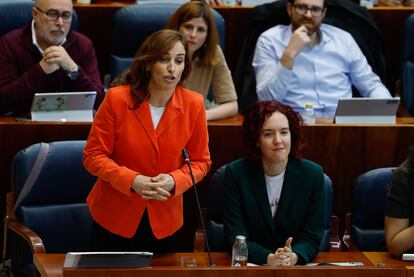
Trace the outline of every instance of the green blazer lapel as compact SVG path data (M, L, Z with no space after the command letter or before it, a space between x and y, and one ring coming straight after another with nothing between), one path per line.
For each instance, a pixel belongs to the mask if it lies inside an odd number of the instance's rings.
M272 233L275 234L275 228L273 219L270 208L265 179L263 170L259 166L255 165L249 168L249 175L248 175L250 179L248 183L250 184L254 195L255 200L263 218L267 224Z
M158 145L156 136L155 135L154 125L152 120L148 101L143 101L138 108L134 110L134 114L143 127L148 137L149 137L153 144L156 149L158 149Z
M281 193L280 199L275 217L275 223L278 224L295 219L287 218L286 214L289 208L292 201L295 201L295 194L300 193L300 173L298 168L294 161L289 159L285 174L285 176Z

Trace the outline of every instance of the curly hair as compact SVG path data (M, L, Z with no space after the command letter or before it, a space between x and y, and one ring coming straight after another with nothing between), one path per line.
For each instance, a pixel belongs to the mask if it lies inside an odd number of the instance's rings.
M257 147L257 142L260 136L262 127L265 122L273 113L278 112L286 116L288 120L290 133L291 133L291 148L289 156L295 159L300 159L302 154L304 144L301 129L303 122L302 117L289 106L281 103L275 100L268 101L259 101L250 107L244 119L243 124L244 141L247 153L247 157L252 161L259 161L261 157L261 153L260 148Z

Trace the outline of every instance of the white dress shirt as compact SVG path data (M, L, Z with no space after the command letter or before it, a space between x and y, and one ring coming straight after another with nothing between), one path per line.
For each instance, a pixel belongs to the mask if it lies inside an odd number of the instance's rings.
M275 99L289 105L298 112L302 113L307 102L313 103L317 117L329 117L334 116L339 98L352 98L352 83L364 97L381 98L390 98L390 94L379 78L372 70L362 52L353 38L349 33L333 26L322 23L320 27L321 35L321 42L312 48L305 47L295 58L292 70L287 69L280 63L280 59L292 36L292 26L279 25L269 29L261 34L256 45L253 61L253 66L255 70L257 84L256 88L259 101Z

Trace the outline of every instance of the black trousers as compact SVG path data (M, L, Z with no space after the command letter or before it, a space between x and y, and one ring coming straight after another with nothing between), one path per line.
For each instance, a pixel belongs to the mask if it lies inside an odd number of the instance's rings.
M163 253L176 252L174 245L178 244L177 243L173 236L158 240L152 233L149 221L147 211L145 211L137 230L135 234L132 238L125 238L115 234L102 227L98 223L94 222L92 233L91 250L96 252L109 251L119 252L120 251L146 251L156 253Z

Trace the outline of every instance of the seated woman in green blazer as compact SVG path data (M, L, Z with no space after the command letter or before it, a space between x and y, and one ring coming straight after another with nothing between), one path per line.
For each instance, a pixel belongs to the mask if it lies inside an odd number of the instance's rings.
M257 102L249 111L243 122L244 138L247 151L247 157L231 162L226 168L224 190L225 195L223 220L224 226L224 234L226 246L230 249L237 235L243 235L247 237L248 251L248 261L255 264L286 265L304 264L314 258L318 252L324 229L325 211L324 176L322 168L313 162L301 158L301 151L303 146L301 129L302 117L288 106L274 100Z

